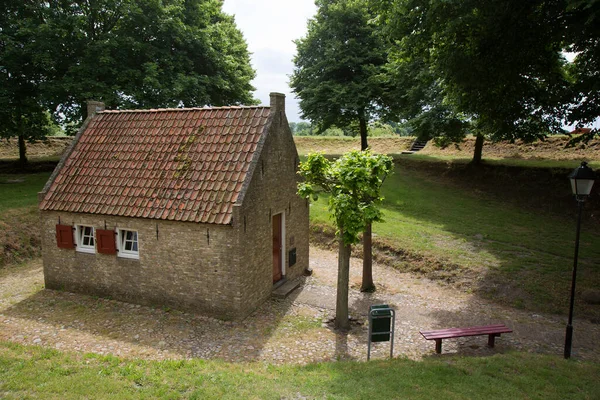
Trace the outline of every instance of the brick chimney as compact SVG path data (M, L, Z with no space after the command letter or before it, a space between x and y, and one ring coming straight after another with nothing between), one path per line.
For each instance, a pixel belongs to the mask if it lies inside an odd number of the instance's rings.
M285 96L283 93L271 92L270 95L270 105L271 111L270 109L271 114L275 116L278 120L279 125L283 124L285 117Z
M285 94L282 93L272 92L270 94L270 106L272 110L281 111L285 111Z
M105 104L102 102L89 100L85 103L87 103L87 118L91 118L92 117L97 113L105 110Z

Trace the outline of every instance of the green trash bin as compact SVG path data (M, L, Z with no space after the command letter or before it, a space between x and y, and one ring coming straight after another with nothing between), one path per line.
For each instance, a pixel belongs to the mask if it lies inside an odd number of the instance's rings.
M369 311L369 323L371 327L371 342L382 342L391 340L390 339L392 312L389 305L371 305Z

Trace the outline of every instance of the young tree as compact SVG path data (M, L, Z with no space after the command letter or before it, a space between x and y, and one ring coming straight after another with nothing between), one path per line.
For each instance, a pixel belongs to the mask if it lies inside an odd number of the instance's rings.
M304 197L316 199L319 193L323 192L329 194L329 209L337 228L336 233L339 241L338 274L335 327L339 329L349 329L348 315L349 267L351 245L359 242L359 235L364 229L366 225L372 222L381 221L382 214L379 206L383 199L380 193L381 187L386 177L392 172L393 166L392 159L386 156L372 153L367 151L351 151L335 161L330 161L318 152L309 154L306 161L300 164L299 173L305 180L298 185L298 194Z

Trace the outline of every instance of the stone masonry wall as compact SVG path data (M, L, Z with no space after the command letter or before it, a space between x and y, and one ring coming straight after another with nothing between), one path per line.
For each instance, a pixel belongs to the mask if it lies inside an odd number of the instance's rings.
M288 123L283 113L277 113L274 118L260 157L237 219L234 223L234 229L238 232L240 245L234 257L240 280L242 296L245 300L242 306L245 313L249 313L261 304L271 294L273 287L272 224L272 216L279 213L284 213L285 244L284 249L285 259L284 276L289 280L301 276L308 267L309 257L309 211L308 202L297 195L297 183L299 177L296 172L299 160ZM289 266L289 251L296 247L296 264Z
M46 288L90 294L147 305L165 305L179 309L184 309L224 319L243 318L241 305L244 303L232 260L233 249L236 239L231 226L206 225L193 223L162 221L58 212L41 212L43 259ZM61 225L90 225L100 229L127 228L138 231L139 259L128 259L114 255L82 253L76 250L57 248L55 236L55 227L60 221Z

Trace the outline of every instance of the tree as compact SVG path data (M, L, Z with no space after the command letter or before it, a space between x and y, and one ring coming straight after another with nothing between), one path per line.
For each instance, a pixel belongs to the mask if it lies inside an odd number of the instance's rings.
M566 39L568 45L567 50L575 54L575 58L569 68L570 75L574 83L570 101L571 105L567 118L568 122L580 126L591 126L600 116L600 64L600 0L569 0L567 6L567 11L565 15L565 24L567 28ZM599 133L598 128L594 128L580 139L588 140Z
M421 98L417 109L407 103L405 117L415 117L414 130L424 136L437 137L451 141L460 140L469 130L478 137L474 160L479 162L484 136L495 140L534 140L561 129L565 106L562 101L569 85L564 69L566 60L561 54L564 32L562 20L565 2L556 0L519 1L515 0L463 1L398 0L391 2L378 2L383 12L386 27L395 40L391 47L391 62L388 70L396 79L400 76L408 101Z
M42 104L40 84L43 80L42 70L38 66L36 62L38 55L34 44L29 41L29 36L35 29L35 24L31 23L31 14L21 0L6 1L6 7L0 15L0 138L17 137L19 146L19 162L24 165L27 161L25 142L42 138L50 131L50 123L47 112Z
M15 28L15 35L20 38L34 56L31 65L34 72L24 71L24 79L30 84L35 84L38 97L31 99L41 109L49 109L56 119L69 126L77 125L86 115L85 101L90 99L101 100L110 108L145 108L240 104L253 104L255 100L252 95L253 88L250 83L254 76L246 44L232 17L221 11L222 2L218 0L55 0L46 1L34 0L25 2L14 12L4 16ZM5 65L6 52L2 51L0 65ZM6 78L14 81L16 76L12 73Z
M298 51L294 59L295 68L290 81L290 85L299 98L302 115L318 125L321 131L334 125L342 129L354 123L358 124L361 137L361 149L367 149L367 124L372 117L384 111L380 101L382 86L378 83L377 78L386 62L386 48L376 26L370 22L374 16L369 10L365 0L317 0L318 11L315 17L309 21L307 37L295 41Z
M372 153L367 151L351 151L335 161L330 161L319 153L308 154L306 162L300 162L299 173L305 180L298 185L298 194L306 198L316 198L320 192L329 193L329 209L337 228L336 234L339 242L337 295L336 300L336 313L335 326L339 329L349 329L348 315L349 265L351 245L359 242L359 235L370 222L381 221L382 214L379 206L383 199L380 193L380 189L388 174L392 173L393 165L392 159L386 156Z
M372 117L387 113L388 109L381 100L386 88L379 79L387 60L386 48L383 37L372 20L375 16L371 11L366 0L316 0L318 10L315 17L309 21L307 37L296 41L297 53L294 59L295 68L291 77L290 86L300 99L300 106L303 116L319 126L321 132L335 125L343 130L357 124L361 139L361 150L367 149L368 122ZM361 291L374 291L372 276L371 227L368 223L364 235L363 280Z

